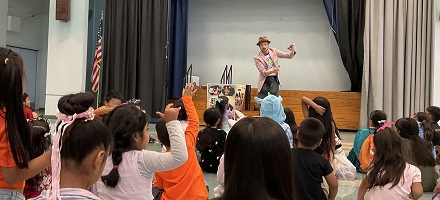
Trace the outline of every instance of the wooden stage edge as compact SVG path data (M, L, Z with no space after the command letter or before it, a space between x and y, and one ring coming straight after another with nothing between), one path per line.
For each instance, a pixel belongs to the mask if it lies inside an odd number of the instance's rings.
M289 90L280 90L280 95L283 99L283 107L289 108L294 112L296 123L299 125L304 118L301 107L301 98L305 96L311 99L320 96L327 98L330 101L332 113L338 129L349 131L357 131L359 128L360 115L361 99L361 92L344 92L322 91ZM200 125L206 125L203 119L203 113L207 108L207 94L206 87L199 87L193 99L200 121ZM247 116L259 116L259 111L254 111L254 107L258 108L260 106L254 101L254 97L257 96L257 89L252 87L251 94L250 111L243 110L242 112ZM168 103L172 103L178 99L168 99Z

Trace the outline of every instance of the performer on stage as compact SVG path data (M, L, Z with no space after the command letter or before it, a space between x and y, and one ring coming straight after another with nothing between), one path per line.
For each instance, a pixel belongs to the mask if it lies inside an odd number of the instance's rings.
M292 59L296 53L296 46L293 44L288 47L291 53L286 53L282 51L278 50L274 48L269 48L270 40L265 36L259 37L257 45L261 50L254 58L255 64L260 73L259 75L258 88L258 98L262 99L267 96L269 91L272 95L279 96L279 89L280 83L279 79L280 73L280 67L278 64L278 58L285 58Z

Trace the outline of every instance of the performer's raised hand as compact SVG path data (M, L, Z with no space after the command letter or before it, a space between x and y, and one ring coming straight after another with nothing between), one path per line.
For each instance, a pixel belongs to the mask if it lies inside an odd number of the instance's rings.
M317 104L315 108L314 106L315 111L322 116L323 116L324 112L325 114L326 109L323 107L318 105Z

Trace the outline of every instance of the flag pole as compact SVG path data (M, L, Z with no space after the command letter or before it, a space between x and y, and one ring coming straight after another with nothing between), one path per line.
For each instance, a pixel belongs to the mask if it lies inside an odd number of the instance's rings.
M98 87L96 99L96 108L99 108L100 90L99 86L101 86L101 71L98 76L99 76L99 81L98 85L99 85ZM103 11L102 9L101 14L100 21L104 20L103 19ZM102 35L103 38L103 33L101 33Z

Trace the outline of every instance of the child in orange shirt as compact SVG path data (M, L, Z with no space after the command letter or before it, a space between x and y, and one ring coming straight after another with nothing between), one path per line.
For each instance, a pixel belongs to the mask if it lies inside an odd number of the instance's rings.
M116 107L121 105L123 101L123 100L122 96L118 93L113 91L109 91L111 92L108 92L105 98L104 105L101 106L94 111L95 117L96 117L102 120L105 115L110 112Z
M31 142L31 136L30 127L25 118L22 100L22 96L24 91L24 73L23 61L21 57L13 51L5 48L0 48L0 130L0 199L10 200L11 199L24 199L23 190L25 184L25 180L34 176L50 165L51 151L47 152L31 160L30 158Z
M195 151L195 146L199 128L199 119L191 96L186 96L182 98L188 117L189 124L185 131L185 136L188 153L188 160L181 166L172 170L161 172L157 172L155 175L156 186L160 189L164 189L161 199L164 200L185 200L189 199L194 200L204 200L208 199L208 192L204 181L204 177L201 169L198 163ZM167 151L171 151L168 134L166 130L165 123L159 121L156 126L158 137L162 144L166 145ZM187 85L186 89L194 92L196 91L195 86Z

